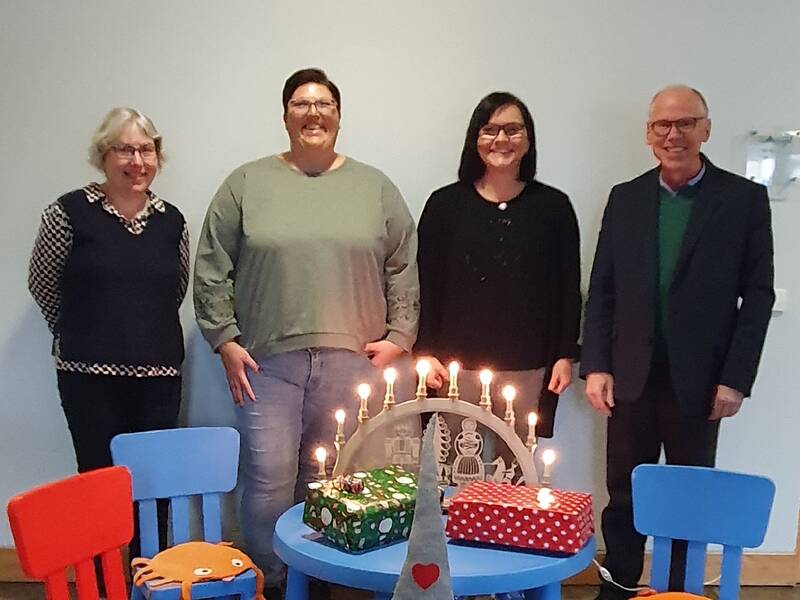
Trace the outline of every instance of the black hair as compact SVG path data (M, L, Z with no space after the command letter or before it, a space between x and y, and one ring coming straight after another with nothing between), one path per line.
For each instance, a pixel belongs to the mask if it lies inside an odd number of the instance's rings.
M534 180L536 174L537 156L534 125L532 116L526 105L516 96L507 92L493 92L482 99L473 111L467 130L458 172L458 177L460 181L471 184L483 177L485 170L485 165L477 152L477 142L480 130L497 110L503 106L512 105L516 106L521 112L529 141L529 150L521 160L519 172L519 181L530 182Z

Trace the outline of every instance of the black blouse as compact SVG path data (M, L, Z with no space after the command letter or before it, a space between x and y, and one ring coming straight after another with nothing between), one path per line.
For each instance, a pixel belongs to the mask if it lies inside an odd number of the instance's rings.
M414 352L433 355L443 361L455 358L467 369L522 370L549 367L559 358L577 359L581 303L580 288L579 230L576 217L568 197L556 189L534 180L513 200L499 204L487 201L472 186L459 182L435 191L427 202L419 223L419 244L418 259L421 289L420 332Z

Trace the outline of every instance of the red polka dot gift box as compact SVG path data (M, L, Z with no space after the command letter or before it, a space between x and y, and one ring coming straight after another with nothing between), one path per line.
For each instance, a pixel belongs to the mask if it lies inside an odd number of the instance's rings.
M470 541L564 554L576 554L590 538L594 531L591 494L538 487L515 486L511 484L478 481L471 484L451 498L446 533L451 540Z

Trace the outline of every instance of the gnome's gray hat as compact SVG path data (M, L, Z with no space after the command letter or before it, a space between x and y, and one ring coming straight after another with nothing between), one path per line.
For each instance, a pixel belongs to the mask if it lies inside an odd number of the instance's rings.
M408 553L393 594L393 600L453 600L445 534L441 511L439 491L437 484L437 469L434 450L434 435L438 414L433 414L425 431L421 454L421 463L413 522L408 544Z

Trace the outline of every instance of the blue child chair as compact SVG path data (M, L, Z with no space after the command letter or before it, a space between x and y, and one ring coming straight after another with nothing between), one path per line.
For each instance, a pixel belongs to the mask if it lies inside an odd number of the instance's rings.
M141 556L151 558L159 552L159 539L156 500L168 498L170 507L173 546L190 541L190 497L197 496L201 497L202 517L202 540L214 543L222 541L220 496L234 489L237 481L240 437L236 430L228 427L197 427L143 432L116 435L111 442L111 451L114 463L129 468L133 483L133 500L138 503ZM229 581L212 581L194 584L191 588L192 599L238 596L243 600L250 600L257 596L256 574L251 569ZM180 597L181 585L155 588L145 584L132 587L132 599L176 600Z
M719 600L736 600L739 596L741 561L744 547L758 547L763 541L766 532L775 491L774 483L766 477L738 473L703 467L647 464L636 467L632 475L634 526L640 533L654 537L651 579L651 587L659 593L668 589L672 539L688 540L684 592L702 596L706 548L708 543L721 544L723 548Z

